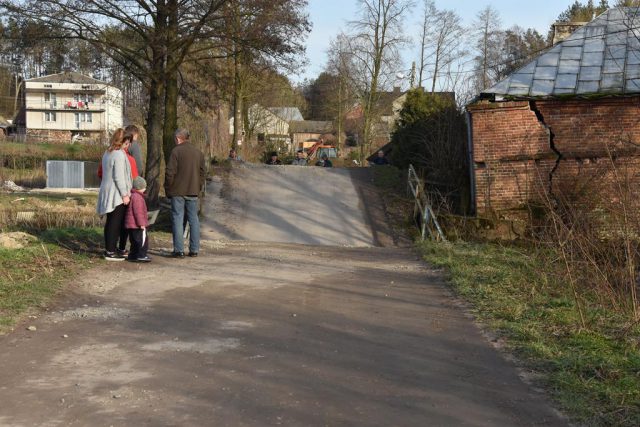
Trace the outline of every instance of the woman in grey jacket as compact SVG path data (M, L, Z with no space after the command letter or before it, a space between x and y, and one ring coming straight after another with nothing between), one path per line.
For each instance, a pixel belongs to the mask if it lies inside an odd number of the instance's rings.
M123 226L126 207L130 200L130 194L132 186L131 168L123 147L125 143L123 129L117 129L111 137L109 148L105 152L102 159L102 179L98 195L97 208L97 213L101 216L106 214L106 220L104 228L105 248L104 259L112 261L121 261L125 258L118 254L116 246Z

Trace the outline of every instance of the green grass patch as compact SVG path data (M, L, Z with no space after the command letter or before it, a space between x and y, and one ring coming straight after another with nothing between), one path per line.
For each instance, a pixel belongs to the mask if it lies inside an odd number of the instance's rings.
M40 234L37 239L21 249L12 249L0 248L0 333L5 332L24 316L32 311L46 307L51 301L77 273L88 266L89 259L95 255L102 242L102 230L98 228L86 229L62 229L46 231Z
M640 422L640 329L637 325L629 326L619 314L600 306L587 294L583 295L588 323L587 328L581 327L575 302L568 285L556 282L551 267L543 262L534 251L488 243L444 243L424 242L419 245L425 259L429 262L445 269L456 292L472 304L476 316L487 325L507 339L508 346L524 363L542 373L553 396L565 411L578 422L590 425L639 426Z
M403 171L393 166L372 166L371 168L374 184L379 188L385 190L402 190L406 185L406 178Z

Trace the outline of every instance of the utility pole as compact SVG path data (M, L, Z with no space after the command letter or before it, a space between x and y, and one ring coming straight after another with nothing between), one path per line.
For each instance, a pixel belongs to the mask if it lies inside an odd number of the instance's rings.
M415 87L416 71L416 65L415 61L413 61L410 75L410 89L412 89Z
M18 100L23 81L20 77L21 66L21 58L20 54L12 57L12 63L14 67L15 83L15 93L13 115L14 121L17 115L18 111Z

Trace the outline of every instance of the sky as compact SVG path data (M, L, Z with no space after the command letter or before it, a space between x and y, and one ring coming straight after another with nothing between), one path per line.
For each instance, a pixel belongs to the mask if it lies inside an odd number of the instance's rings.
M436 8L454 10L462 17L464 25L470 25L479 11L490 5L499 13L502 25L504 29L517 25L523 28L533 28L544 35L560 13L567 9L575 0L530 0L526 1L512 0L435 0ZM348 28L348 22L357 18L357 0L309 0L308 12L313 28L307 40L307 52L308 64L302 68L299 76L291 76L292 80L299 82L306 78L312 79L317 77L324 69L327 59L326 53L329 47L329 43L340 31L347 32ZM419 35L420 19L422 0L415 0L416 5L411 16L407 17L406 34L416 40ZM412 53L410 48L403 55L406 64L401 64L398 71L406 73L410 68L411 61L417 59L417 53Z

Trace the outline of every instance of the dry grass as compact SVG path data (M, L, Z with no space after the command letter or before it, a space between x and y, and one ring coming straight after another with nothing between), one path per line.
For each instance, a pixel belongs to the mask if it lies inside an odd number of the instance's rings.
M0 230L19 229L41 230L54 228L77 227L89 227L100 226L102 222L95 212L96 194L75 195L71 194L35 194L31 192L26 193L0 193Z

